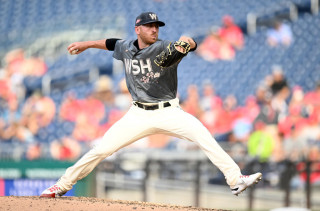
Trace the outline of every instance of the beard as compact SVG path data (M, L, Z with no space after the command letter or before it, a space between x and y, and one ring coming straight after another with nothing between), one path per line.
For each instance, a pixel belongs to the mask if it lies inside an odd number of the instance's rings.
M155 33L150 35L145 35L141 36L142 41L147 44L151 44L155 43L158 39L158 34Z

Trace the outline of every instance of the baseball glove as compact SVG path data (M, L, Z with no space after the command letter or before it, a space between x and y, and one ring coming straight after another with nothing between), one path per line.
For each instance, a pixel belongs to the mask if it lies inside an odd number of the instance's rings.
M156 64L161 67L168 67L180 61L190 50L190 44L186 42L182 41L177 41L173 43L171 43L169 44L166 49L162 51L159 55L157 55L154 61L155 63Z

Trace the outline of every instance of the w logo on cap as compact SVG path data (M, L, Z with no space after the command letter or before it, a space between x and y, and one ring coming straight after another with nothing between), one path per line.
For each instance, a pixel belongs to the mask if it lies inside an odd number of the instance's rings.
M149 14L150 18L153 20L157 20L157 15L155 14Z
M135 26L137 26L153 23L157 23L159 27L165 26L165 23L163 22L158 20L158 16L153 12L144 12L146 13L141 13L136 19Z

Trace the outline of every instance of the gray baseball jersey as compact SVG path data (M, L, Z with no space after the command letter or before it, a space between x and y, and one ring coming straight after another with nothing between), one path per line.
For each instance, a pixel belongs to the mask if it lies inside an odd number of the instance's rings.
M177 90L177 69L178 63L167 68L161 68L153 62L157 55L161 53L170 43L170 41L158 41L146 48L139 50L134 44L134 40L130 41L124 40L118 40L116 43L113 55L114 58L123 61L125 68L126 83L130 93L134 101L149 103L153 103L163 101L168 101L176 98Z

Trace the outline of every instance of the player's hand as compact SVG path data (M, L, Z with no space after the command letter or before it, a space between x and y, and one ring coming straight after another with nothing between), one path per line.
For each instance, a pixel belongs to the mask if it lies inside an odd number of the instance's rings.
M194 40L190 37L185 36L181 36L179 39L179 41L183 41L189 43L190 45L190 49L192 49L196 47L196 44ZM185 51L184 50L182 47L177 47L177 50L181 52Z
M79 54L86 50L87 48L88 50L89 44L88 46L87 42L75 42L71 44L70 44L67 49L68 49L69 53L73 55L75 54Z

